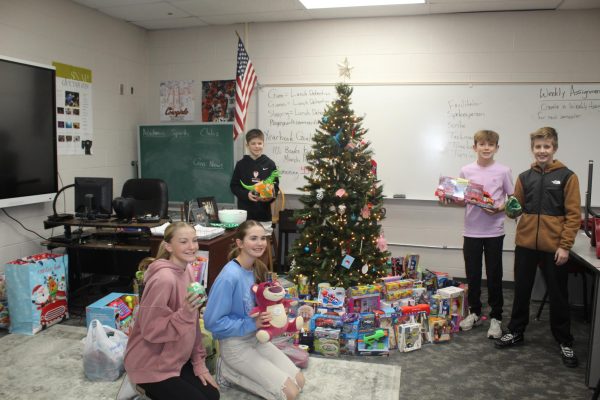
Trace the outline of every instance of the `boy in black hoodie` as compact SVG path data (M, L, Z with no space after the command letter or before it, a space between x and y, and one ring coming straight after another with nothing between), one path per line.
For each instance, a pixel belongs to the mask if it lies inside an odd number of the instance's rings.
M264 140L264 135L262 131L258 129L253 129L247 132L245 139L249 154L245 155L242 159L237 162L231 179L230 186L231 191L237 197L239 209L247 210L247 218L261 222L264 227L271 233L272 217L270 205L274 200L279 190L278 185L279 181L276 177L274 196L272 199L265 200L256 195L242 186L241 182L247 185L252 185L268 178L271 173L276 169L276 165L270 158L263 154Z

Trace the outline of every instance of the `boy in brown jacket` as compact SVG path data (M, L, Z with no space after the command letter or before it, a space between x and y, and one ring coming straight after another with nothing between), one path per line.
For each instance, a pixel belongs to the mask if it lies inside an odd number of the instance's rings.
M569 252L574 242L581 221L579 184L577 175L553 157L558 147L558 134L553 128L544 127L531 134L531 148L535 160L530 169L520 174L515 185L515 196L522 206L523 212L518 223L516 234L514 277L515 287L514 302L508 332L494 342L497 348L504 348L522 343L524 339L524 332L529 320L529 303L538 265L545 280L550 300L550 323L552 334L560 346L560 351L563 362L567 367L577 367L578 361L572 349L573 337L570 331L570 316L568 298L568 272L566 264L569 258Z

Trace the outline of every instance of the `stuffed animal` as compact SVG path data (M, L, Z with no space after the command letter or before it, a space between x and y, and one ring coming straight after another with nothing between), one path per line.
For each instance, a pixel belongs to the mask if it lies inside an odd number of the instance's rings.
M250 311L250 317L256 317L261 312L270 312L272 317L270 322L270 326L257 330L256 337L259 342L265 343L271 340L272 338L285 332L295 332L302 328L304 322L301 316L297 317L293 320L289 321L285 309L295 302L285 299L285 289L276 282L261 282L263 283L253 285L252 289L255 294L257 306Z

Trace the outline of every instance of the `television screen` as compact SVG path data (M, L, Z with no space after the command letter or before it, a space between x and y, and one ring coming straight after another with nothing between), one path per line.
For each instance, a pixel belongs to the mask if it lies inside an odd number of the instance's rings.
M75 209L76 217L89 219L108 218L112 215L112 194L113 182L112 178L86 177L75 177L75 184L74 188L75 196Z
M52 201L58 187L55 104L56 100L55 89L55 67L36 64L6 57L0 55L0 208L41 202Z

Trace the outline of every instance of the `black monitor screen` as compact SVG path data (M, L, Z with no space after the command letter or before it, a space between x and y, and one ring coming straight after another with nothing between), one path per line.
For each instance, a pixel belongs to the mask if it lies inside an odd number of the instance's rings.
M43 66L0 56L0 207L15 206L52 200L57 190L57 159L55 111L55 70L48 66Z
M77 217L82 218L108 218L112 213L112 194L113 182L112 178L86 177L75 177L75 212Z

